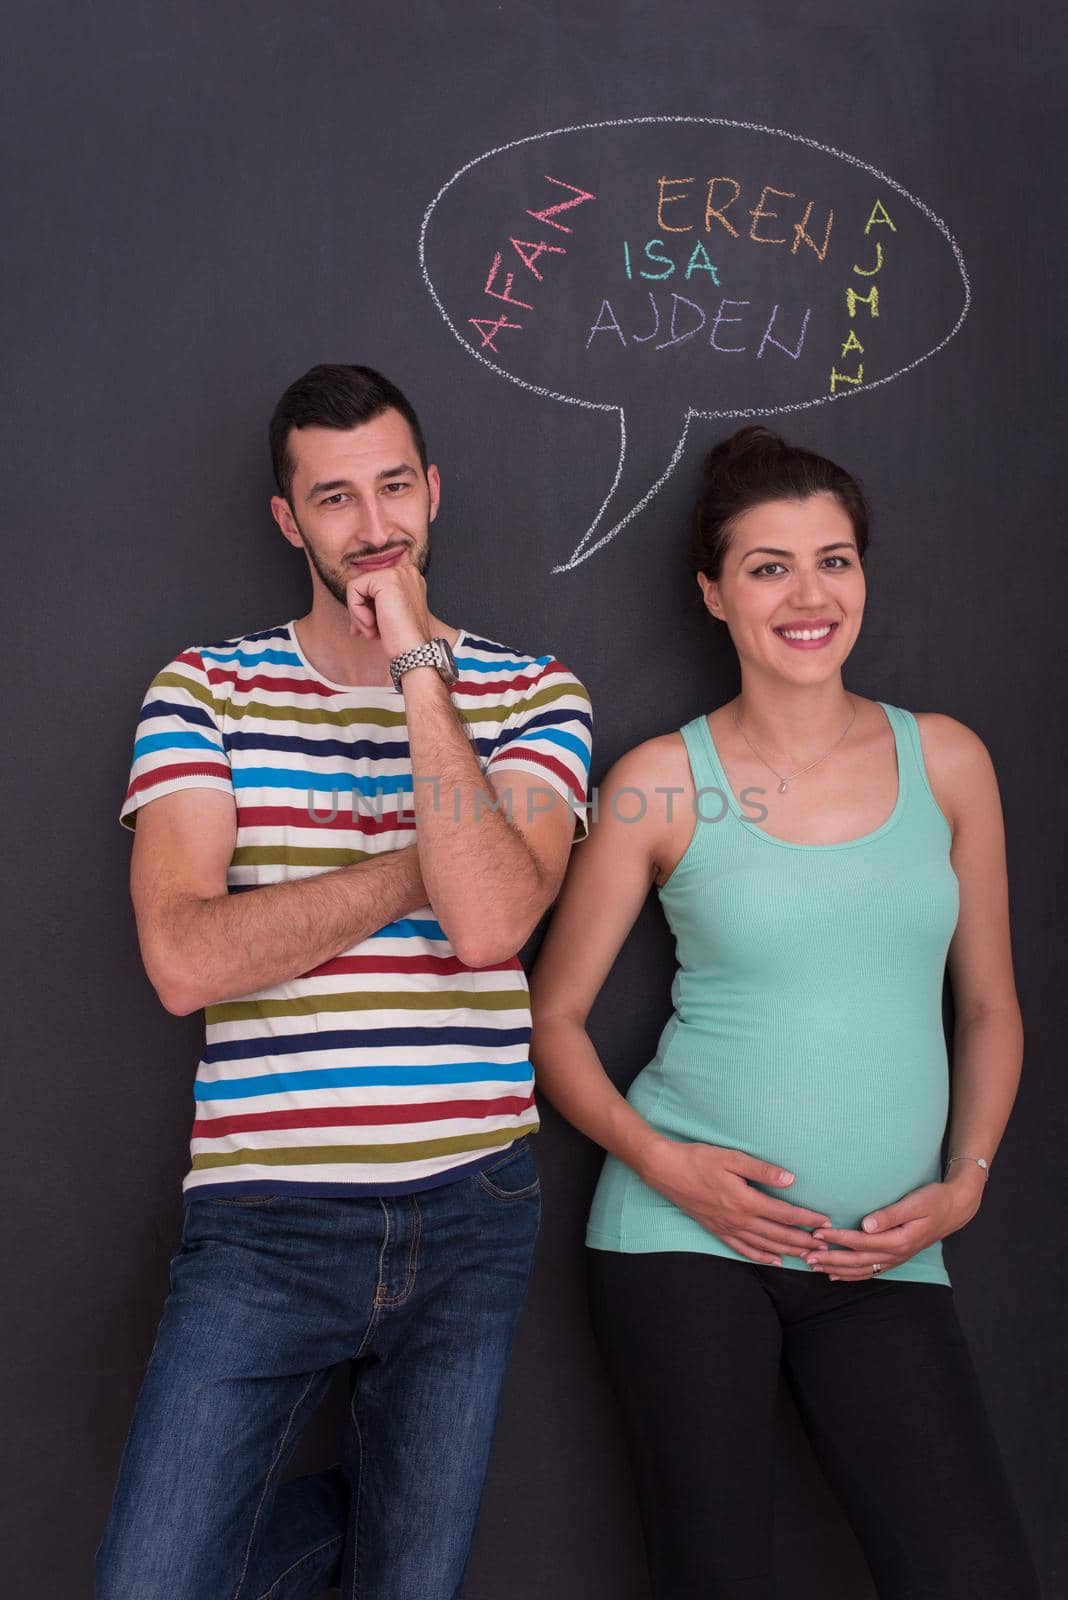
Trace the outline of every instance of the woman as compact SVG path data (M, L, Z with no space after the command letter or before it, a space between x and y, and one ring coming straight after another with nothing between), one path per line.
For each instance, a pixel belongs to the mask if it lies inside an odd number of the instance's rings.
M914 713L848 692L841 677L864 615L868 512L860 486L840 467L749 426L709 453L696 512L692 557L705 608L727 627L740 661L741 691L734 700L626 753L601 785L598 824L574 860L532 980L537 1084L568 1119L608 1150L587 1231L595 1330L621 1403L634 1462L654 1594L661 1600L770 1597L771 1454L777 1374L784 1368L813 1447L861 1542L882 1600L1036 1597L1037 1584L954 1310L940 1242L975 1215L1017 1090L1023 1039L1011 965L1003 827L996 778L982 741L949 716ZM587 1014L654 883L678 943L673 1015L625 1100L606 1075L585 1028ZM940 1159L950 1097L940 1002L947 956L957 1016L946 1164Z

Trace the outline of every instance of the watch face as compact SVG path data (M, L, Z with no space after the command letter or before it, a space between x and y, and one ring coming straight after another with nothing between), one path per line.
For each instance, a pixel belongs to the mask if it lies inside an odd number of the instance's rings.
M444 669L439 669L444 680L448 685L457 681L459 675L454 655L448 641L443 638L437 638L434 642L440 647L445 664Z

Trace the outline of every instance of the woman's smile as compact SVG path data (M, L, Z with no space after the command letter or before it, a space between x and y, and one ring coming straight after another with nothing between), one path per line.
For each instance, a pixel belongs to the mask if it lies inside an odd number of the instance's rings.
M816 650L825 647L833 638L839 625L837 622L806 622L776 626L772 630L789 648L805 650Z

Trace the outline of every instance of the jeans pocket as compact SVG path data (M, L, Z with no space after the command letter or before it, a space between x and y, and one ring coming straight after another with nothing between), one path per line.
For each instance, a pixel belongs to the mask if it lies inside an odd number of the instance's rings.
M261 1196L247 1196L235 1195L231 1196L216 1195L199 1197L197 1203L205 1203L247 1208L258 1208L270 1205L276 1202L280 1197L275 1195Z
M499 1201L513 1201L537 1195L540 1190L540 1182L530 1145L529 1136L523 1136L496 1161L475 1175L475 1182L490 1196Z

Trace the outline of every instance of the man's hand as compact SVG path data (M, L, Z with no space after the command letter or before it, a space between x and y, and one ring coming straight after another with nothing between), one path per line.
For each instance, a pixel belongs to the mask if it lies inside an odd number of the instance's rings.
M644 1155L639 1171L641 1178L738 1253L757 1263L781 1266L782 1253L803 1257L812 1250L811 1230L828 1224L827 1216L766 1195L752 1185L756 1182L782 1189L795 1182L794 1175L776 1165L735 1150L661 1138Z
M408 560L401 560L396 566L362 572L347 583L346 595L352 631L369 640L380 639L390 660L407 650L428 642L431 637L425 578Z
M963 1227L977 1212L986 1180L978 1167L953 1176L941 1183L933 1183L914 1190L895 1203L862 1219L861 1231L820 1227L812 1234L822 1247L805 1255L807 1265L835 1280L854 1281L872 1278L875 1265L883 1270L901 1265L917 1253Z

